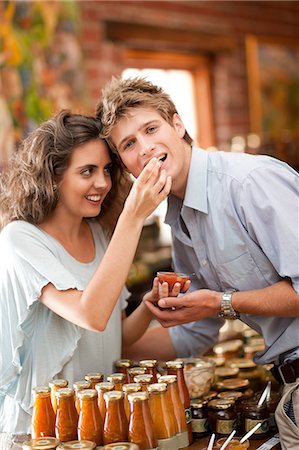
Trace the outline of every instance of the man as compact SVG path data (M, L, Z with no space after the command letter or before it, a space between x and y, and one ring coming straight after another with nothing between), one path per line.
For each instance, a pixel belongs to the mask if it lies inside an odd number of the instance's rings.
M266 349L255 357L256 362L262 364L274 362L278 379L287 386L284 402L288 404L295 416L294 421L286 417L282 407L279 427L283 437L283 448L288 450L299 445L299 401L294 401L298 393L299 375L299 174L286 164L276 159L264 156L205 151L194 146L172 101L162 89L143 79L135 78L127 80L114 79L104 88L102 99L98 105L97 112L104 124L103 135L118 154L129 172L138 177L145 165L154 157L160 159L161 165L172 178L172 187L168 202L166 221L171 227L173 242L173 263L176 271L192 274L191 289L180 298L168 297L159 301L159 305L147 304L164 328L150 330L140 342L146 348L164 347L155 357L189 356L203 352L215 342L224 318L233 319L240 317L242 321L263 335ZM287 422L289 437L285 437L283 419ZM293 391L293 402L287 402ZM288 422L293 423L292 434Z

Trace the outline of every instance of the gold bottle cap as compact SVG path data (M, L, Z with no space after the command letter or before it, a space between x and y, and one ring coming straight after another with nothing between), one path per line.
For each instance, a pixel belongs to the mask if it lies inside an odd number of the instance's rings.
M41 437L43 438L31 439L23 443L22 446L23 450L51 450L56 448L59 443L59 440L53 437Z
M68 386L68 381L65 379L54 379L49 382L49 385L52 389L52 387L57 388L63 388Z
M99 382L103 381L104 375L102 373L98 372L93 372L91 373L87 373L85 376L85 380L87 380L93 382Z
M94 398L98 396L96 389L85 389L78 392L78 398L81 399L87 399Z
M169 384L176 383L177 381L177 376L175 375L163 375L159 377L158 382L159 383L164 383Z
M166 367L172 369L183 368L184 366L184 362L181 360L171 360L173 361L169 361L165 362Z
M138 383L127 383L122 386L122 390L127 393L137 392L141 391L142 388L140 384Z
M149 396L148 392L144 391L140 391L142 392L138 392L130 393L128 394L128 398L129 402L143 401L148 399L149 397Z
M206 405L208 404L208 400L204 400L203 398L198 398L196 399L191 399L190 402L191 409L192 407L195 408L201 408Z
M144 367L133 367L128 369L128 373L130 376L141 375L141 374L145 374L146 370L146 368Z
M217 397L217 392L213 391L211 391L207 392L208 393L202 395L202 399L204 400L208 400L208 401L213 399L213 398Z
M107 375L107 380L116 384L119 383L123 383L126 379L126 375L123 373L113 373L108 376Z
M55 396L58 397L72 397L74 394L74 390L70 388L60 388L55 392Z
M132 361L129 359L119 359L121 360L117 360L114 365L115 365L116 368L120 367L124 367L127 368L131 367Z
M208 402L208 407L214 409L220 409L222 410L230 408L235 403L231 400L225 399L215 399Z
M96 448L96 443L86 440L80 440L82 441L75 440L77 441L72 441L66 442L62 444L58 447L58 449L60 448L64 450L78 449L82 449L87 450L87 449L91 450Z
M151 359L153 360L143 360L139 361L140 366L143 367L149 368L156 367L158 363L156 359Z
M219 377L234 377L238 374L239 370L239 368L238 367L234 367L230 366L232 367L220 367L215 369L215 375Z
M134 376L134 381L137 383L143 384L147 384L151 383L152 379L153 379L153 375L149 374L142 374Z
M230 378L221 381L216 384L219 389L228 390L235 390L242 389L248 386L249 385L249 381L248 379L234 378Z
M153 393L166 391L167 389L167 384L165 383L155 383L147 386L148 392Z
M103 450L139 450L139 446L133 443L123 442L117 442L119 443L114 443L105 445L102 449Z
M113 391L115 387L114 383L110 382L100 382L95 385L95 388L98 392L103 391L107 392L108 391Z
M107 400L119 400L124 398L124 393L121 391L109 391L104 393L104 399Z
M39 396L47 396L51 391L49 387L47 386L37 386L32 389L32 393Z
M84 390L82 389L87 389L91 388L91 382L87 380L79 380L81 381L74 382L73 384L73 388L75 391Z

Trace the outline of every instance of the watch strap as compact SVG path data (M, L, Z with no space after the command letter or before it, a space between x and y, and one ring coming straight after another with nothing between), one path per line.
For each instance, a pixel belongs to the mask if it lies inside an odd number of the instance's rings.
M235 320L239 318L240 318L240 314L235 310L234 309L232 305L232 294L237 291L234 289L229 289L223 293L221 300L220 308L220 312L218 314L219 317L230 320Z

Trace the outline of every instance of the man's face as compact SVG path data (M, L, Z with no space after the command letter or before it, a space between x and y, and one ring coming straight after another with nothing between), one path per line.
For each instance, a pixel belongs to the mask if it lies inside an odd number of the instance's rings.
M172 192L176 195L180 196L184 194L185 187L188 174L190 160L191 148L183 138L185 132L185 128L178 114L174 114L172 122L172 126L160 116L158 112L151 108L143 108L140 107L132 109L128 117L121 118L113 129L111 136L113 142L123 162L127 169L134 177L138 177L142 170L154 156L161 160L161 169L165 169L167 174L172 177Z

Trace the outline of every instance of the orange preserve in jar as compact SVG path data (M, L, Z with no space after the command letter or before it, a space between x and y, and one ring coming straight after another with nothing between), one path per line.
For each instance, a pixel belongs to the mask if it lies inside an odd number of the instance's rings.
M154 426L149 406L148 393L144 391L140 392L128 394L128 398L130 406L129 435L129 440L139 445L140 450L148 450L157 449L158 443L156 435L154 431Z
M103 433L103 437L104 445L111 443L125 441L127 440L128 430L128 423L124 408L124 393L120 391L113 391L104 393L104 397L106 404L106 413L104 422Z
M139 392L143 389L141 389L141 385L138 383L128 383L123 385L124 399L124 407L127 419L128 419L129 422L130 414L130 405L128 399L128 395L131 393Z
M47 436L51 437L55 437L55 413L54 413L51 401L50 388L46 386L40 386L33 389L33 394L34 400L32 420L32 430L31 434L33 439Z
M104 393L106 392L113 391L114 389L114 384L110 382L100 382L102 383L98 383L94 386L97 391L98 395L98 406L101 416L103 422L104 422L106 411L106 406L104 398Z
M70 388L63 388L56 391L57 408L55 428L56 432L56 436L59 440L63 442L76 440L77 438L78 414L75 405L74 391Z
M178 450L177 426L173 412L169 400L167 390L167 386L164 382L148 385L150 410L154 425L154 429L158 440L159 449L164 450Z
M94 389L87 389L79 392L78 395L80 403L80 411L78 423L78 440L89 440L94 442L98 445L102 444L102 420L97 401L97 391Z
M146 373L150 374L153 376L152 383L156 383L158 381L157 377L158 371L157 366L158 368L158 364L157 360L153 359L149 360L143 360L139 361L139 363L140 367L144 367L146 369Z
M91 382L91 388L93 389L95 388L95 384L102 382L104 378L104 376L102 373L98 372L90 372L92 373L87 373L84 378L86 380Z
M78 415L80 412L80 404L78 396L78 392L85 389L90 389L91 387L91 382L86 380L82 380L75 382L73 385L73 387L75 395L75 404Z
M176 420L177 426L177 434L179 447L180 449L188 447L189 441L186 419L184 407L179 396L179 394L176 375L164 375L159 378L159 383L166 383L167 385L168 396L173 409L173 413Z
M108 376L107 377L107 381L113 383L114 385L114 390L118 391L122 391L122 387L125 383L127 379L126 375L124 373L120 372L118 373L113 373Z
M64 379L53 379L53 380L49 382L49 384L51 391L51 400L53 409L55 414L56 414L57 409L56 398L55 394L57 390L63 388L68 387L68 381Z

